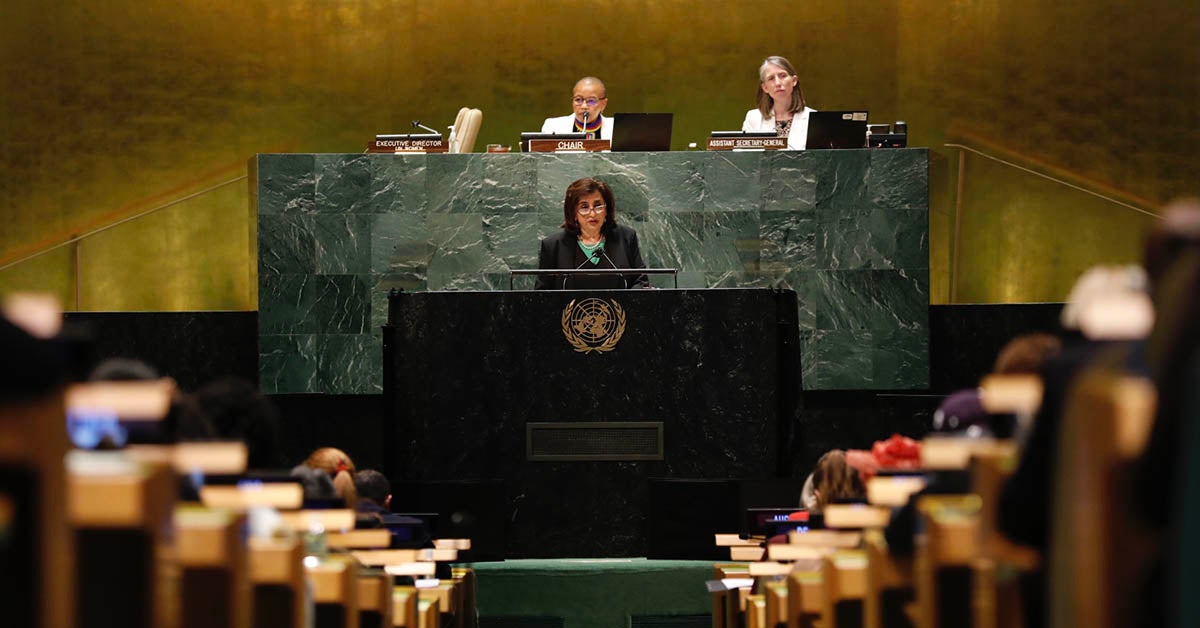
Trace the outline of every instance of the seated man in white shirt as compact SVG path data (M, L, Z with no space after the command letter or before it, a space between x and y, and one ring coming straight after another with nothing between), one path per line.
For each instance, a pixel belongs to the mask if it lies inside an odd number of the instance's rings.
M589 133L588 138L612 140L613 120L602 115L607 103L605 86L597 77L584 77L575 84L572 102L574 111L572 115L545 119L541 133Z

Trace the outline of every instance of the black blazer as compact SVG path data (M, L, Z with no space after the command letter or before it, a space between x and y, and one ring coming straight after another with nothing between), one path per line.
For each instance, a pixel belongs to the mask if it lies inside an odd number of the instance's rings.
M540 240L539 269L574 269L582 267L595 269L610 268L646 268L640 254L636 230L622 225L614 225L605 235L604 253L598 265L584 264L586 258L578 244L577 234L564 230ZM592 289L645 287L649 285L646 275L632 275L620 277L568 277L564 275L539 275L535 289Z

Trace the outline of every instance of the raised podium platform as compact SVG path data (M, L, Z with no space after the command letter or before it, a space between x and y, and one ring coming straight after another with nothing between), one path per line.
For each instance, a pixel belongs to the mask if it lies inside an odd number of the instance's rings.
M785 289L636 290L399 293L390 297L389 323L384 329L386 428L383 437L388 476L400 487L394 499L401 510L434 508L433 500L453 504L460 520L477 520L477 529L460 531L480 544L472 549L493 557L613 557L646 555L652 479L768 479L785 475L793 449L792 433L798 419L801 384L795 294ZM737 497L703 508L694 524L729 525L730 518L717 517L718 509L737 510ZM452 525L453 513L442 513L440 524ZM425 494L425 504L403 502Z
M582 176L596 176L610 184L616 196L619 220L638 231L643 256L648 266L679 268L681 288L770 287L795 291L805 380L808 390L913 390L929 384L928 285L928 150L922 149L820 151L387 155L383 154L260 154L250 161L251 201L257 213L259 375L265 393L377 394L383 388L380 329L386 319L386 295L390 289L443 291L507 289L510 269L537 268L538 239L559 230L565 187Z

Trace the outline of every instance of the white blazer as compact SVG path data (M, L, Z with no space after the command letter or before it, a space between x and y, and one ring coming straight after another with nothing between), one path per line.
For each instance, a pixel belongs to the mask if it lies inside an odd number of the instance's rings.
M541 133L554 133L559 134L572 133L576 132L574 128L575 115L574 114L565 116L546 119L541 129ZM608 140L612 140L613 124L613 119L607 116L602 116L602 123L600 131L600 139Z
M806 144L809 114L815 110L806 106L802 111L794 114L788 138L788 150L805 150ZM775 120L773 115L764 119L759 109L753 109L747 112L742 128L742 132L749 132L776 131Z

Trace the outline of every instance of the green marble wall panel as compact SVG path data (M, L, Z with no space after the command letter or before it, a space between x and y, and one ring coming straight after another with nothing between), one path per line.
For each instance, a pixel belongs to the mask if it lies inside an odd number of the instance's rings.
M541 154L389 155L258 155L254 165L258 220L259 313L261 385L266 392L360 393L381 391L380 328L386 321L388 290L508 290L510 269L536 268L538 240L560 229L564 191L570 182L587 175L603 179L614 189L620 221L637 229L647 265L679 268L679 287L785 287L797 291L805 384L808 389L915 389L927 386L929 273L928 154L923 148L906 150L718 153L690 152L564 155ZM517 289L531 289L534 279L522 277L512 282ZM653 277L655 287L673 287L670 277Z

